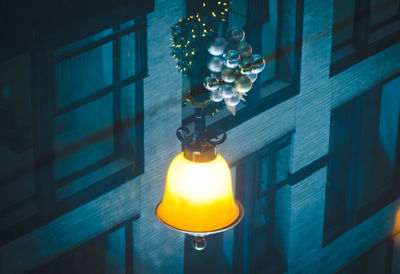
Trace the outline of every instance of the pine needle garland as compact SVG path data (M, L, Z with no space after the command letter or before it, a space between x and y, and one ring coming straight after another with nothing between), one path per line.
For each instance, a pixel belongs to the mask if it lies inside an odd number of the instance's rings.
M210 0L201 2L197 13L189 16L184 19L180 19L178 23L171 27L172 42L171 51L171 56L175 59L177 63L176 67L178 71L185 75L189 75L193 63L196 62L196 56L200 51L205 49L214 38L217 37L217 29L221 22L226 21L230 9L231 1L229 0L214 1Z

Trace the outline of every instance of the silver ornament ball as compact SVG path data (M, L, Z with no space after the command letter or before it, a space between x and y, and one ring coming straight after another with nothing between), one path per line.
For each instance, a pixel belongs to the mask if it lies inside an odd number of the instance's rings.
M205 78L203 82L203 86L210 91L213 91L218 89L220 85L219 83L219 79L213 74L210 75L206 77Z
M248 75L252 73L252 63L248 60L242 60L239 66L240 70L240 73L246 75Z
M206 248L207 244L205 237L201 236L193 236L192 241L192 246L195 250L200 251L204 250Z
M251 80L253 84L257 79L258 77L258 74L255 73L252 73L247 75Z
M235 43L243 41L245 38L245 33L243 29L244 28L238 27L233 27L229 29L228 29L226 33L226 36L229 41Z
M261 55L255 54L253 55L252 56L252 73L258 73L262 72L265 67L265 60L263 59Z
M213 42L209 45L208 50L209 53L214 56L219 56L223 54L226 48L227 44L227 42L225 38L221 37L216 37Z
M239 104L240 100L238 93L235 93L232 97L228 98L225 99L225 103L228 107L229 106L233 107Z
M207 62L207 67L211 72L216 73L220 73L223 68L223 60L219 57L213 56L215 57L211 57Z
M223 98L227 99L232 97L235 93L235 90L233 86L229 84L223 84L221 87L221 91Z
M223 54L224 62L225 66L229 68L236 68L239 64L240 60L240 56L238 52L235 50L229 50L229 51Z
M210 95L210 100L214 102L219 102L223 100L224 99L222 95L220 94L219 90L220 88L216 90L211 92Z

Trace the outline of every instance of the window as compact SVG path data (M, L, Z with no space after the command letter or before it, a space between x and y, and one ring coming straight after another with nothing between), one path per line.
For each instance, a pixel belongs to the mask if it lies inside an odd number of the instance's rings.
M136 118L137 108L140 108L140 96L145 69L141 64L140 56L136 56L139 51L141 35L140 29L144 22L130 20L117 27L111 28L80 41L69 44L54 51L54 59L51 64L54 75L53 81L55 90L54 107L54 113L52 123L53 132L54 172L54 180L57 186L56 195L57 202L67 199L101 181L107 180L116 174L121 174L120 182L127 181L140 171L140 153L138 140L140 135L136 126Z
M395 240L392 238L388 238L390 239L385 240L366 252L362 255L352 262L342 270L337 272L337 274L356 274L361 273L370 274L379 273L392 274L398 273L398 263L396 262L396 258L398 251L394 249Z
M241 223L234 230L223 232L223 253L225 261L229 264L230 268L241 273L283 273L287 270L285 263L279 255L279 251L275 238L276 233L274 227L275 205L275 192L288 182L289 170L289 152L291 140L291 134L282 138L258 152L237 163L232 169L232 175L235 187L236 196L242 203L246 210L246 214Z
M2 201L0 214L2 235L2 243L29 231L35 227L75 208L134 178L143 171L143 79L147 74L146 59L146 19L142 17L125 22L78 40L72 39L65 40L65 33L59 33L60 39L52 37L43 37L35 50L23 60L24 66L32 69L21 78L17 66L9 84L4 84L5 94L12 93L12 100L2 98L1 105L4 112L13 111L19 115L12 119L17 122L3 121L9 125L16 124L3 139L2 146L15 163L8 160L6 154L2 154L1 161L14 165L12 169L8 167L2 173L1 192L10 194L8 199ZM29 89L32 85L32 97L19 94L19 89L25 89L22 93L30 95ZM63 44L52 45L53 41L63 41ZM10 142L18 135L18 142ZM18 107L11 107L13 103Z
M80 274L86 273L109 274L133 274L133 250L134 246L133 235L133 225L132 221L139 217L137 216L100 235L93 239L54 259L50 262L35 269L29 272L31 274L68 274L73 273Z
M246 41L249 41L253 48L253 52L262 54L266 60L266 66L264 70L258 77L247 97L245 102L240 102L236 109L236 114L234 118L229 111L225 109L213 117L206 117L207 126L219 127L227 130L245 121L269 108L286 100L298 93L299 69L300 64L301 36L303 5L302 1L254 0L232 0L231 9L227 22L220 25L220 33L225 33L227 29L233 26L240 26L244 28L246 33ZM183 124L190 128L193 118L193 110L189 103L183 105ZM194 88L193 84L187 83L183 93L186 95L190 88ZM188 1L187 7L193 7L192 1ZM194 10L188 9L188 15ZM282 16L289 13L291 16ZM191 78L190 82L195 83ZM204 65L204 74L206 69Z
M292 136L291 132L264 148L232 165L231 170L233 189L236 199L240 200L246 211L243 220L234 228L221 233L214 234L207 236L207 248L200 253L192 248L190 235L185 238L184 272L193 273L203 273L205 264L209 272L214 273L272 273L281 274L285 272L287 268L283 259L280 255L280 247L276 240L277 231L274 227L275 211L275 192L285 185L289 184L289 160Z
M332 36L331 75L334 75L354 64L400 41L400 1L396 0L334 0L334 6Z
M351 227L359 223L399 196L399 153L400 147L399 142L400 96L398 89L400 77L380 87L372 90L364 95L340 107L332 112L330 143L330 158L328 166L328 176L326 194L324 240L325 244Z
M34 161L33 138L32 101L30 84L31 84L30 58L29 54L24 54L8 60L0 64L0 118L0 196L0 234L3 234L3 230L12 224L18 223L38 213L38 209L35 199L37 192L35 186L35 182L33 165Z

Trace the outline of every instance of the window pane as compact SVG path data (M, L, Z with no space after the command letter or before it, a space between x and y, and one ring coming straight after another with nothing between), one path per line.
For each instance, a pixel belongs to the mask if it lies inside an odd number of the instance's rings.
M54 119L54 126L55 172L55 179L57 180L69 175L93 164L113 154L114 153L113 134L113 94L109 94L65 114L59 116Z
M115 231L114 231L107 235L107 242L106 261L106 265L105 274L126 274L125 264L126 258L125 259L126 253L125 227L122 227Z
M393 243L393 238L385 241L377 246L373 248L363 255L359 257L343 269L343 271L337 272L343 274L356 274L363 273L367 274L384 273L396 273L388 271L390 269L390 265L387 264L392 261L389 257L393 256L393 252L390 247Z
M272 221L270 217L271 217L271 211L270 213L271 208L269 206L269 201L268 196L265 196L261 198L256 200L255 203L256 210L255 211L255 229L260 228L266 225L267 223Z
M121 80L131 76L135 76L135 47L136 49L135 42L135 33L131 33L129 34L121 37L121 55L120 64L121 62L120 76Z
M262 54L266 61L266 65L264 70L258 75L259 79L262 83L269 80L274 77L276 73L277 54L277 44L276 37L277 39L278 16L278 1L274 0L269 1L270 14L269 18L269 22L262 25Z
M113 81L113 47L111 42L106 44L82 53L55 64L55 76L56 102L57 108L63 107L75 102L80 99L84 98L99 90L111 85Z
M375 25L398 15L399 9L399 1L397 0L369 0L371 1L370 12L370 26L374 26Z
M67 45L57 49L54 51L55 56L59 56L71 51L82 47L97 41L113 33L111 28L105 30L93 35L83 39L76 42L71 43Z
M366 261L367 265L366 267L367 273L365 274L386 273L386 269L388 260L388 258L386 258L392 254L388 254L388 247L389 243L390 242L386 241L385 242L374 248L374 249L367 253L367 257Z
M357 204L359 209L378 198L386 192L390 190L394 181L394 167L396 154L398 122L400 107L400 95L395 85L389 86L382 88L382 94L375 92L365 98L365 105L363 106L362 123L360 138L360 152L358 174L359 174L358 187L358 197Z
M231 12L229 12L229 16L228 20L230 28L231 27L236 26L243 27L246 25L247 9L247 0L233 0L231 6Z
M0 170L0 209L4 214L0 214L0 230L26 218L37 212L36 204L34 199L35 191L33 171L32 124L32 109L30 73L30 58L29 54L24 54L6 61L0 64ZM8 210L10 206L16 206L16 208Z
M259 190L258 194L262 193L268 190L269 187L274 183L273 180L273 170L271 170L272 165L271 161L274 161L270 158L273 156L266 156L268 157L263 157L261 160L260 175Z
M287 146L277 151L277 155L276 160L277 161L276 166L276 183L279 183L283 181L288 178L289 172L289 164L290 150L290 146Z
M353 109L335 115L334 120L331 121L330 136L330 150L331 158L328 164L328 172L326 192L325 211L324 236L324 242L331 239L343 231L346 226L347 222L348 203L347 202L349 186L350 182L351 182L350 173L352 161L352 146L354 133L353 128L355 121L355 113Z
M233 266L234 256L234 229L230 229L228 230L223 232L223 241L222 245L223 245L222 249L223 255L226 261L231 268Z
M379 144L381 147L382 151L386 156L387 160L385 161L394 169L396 158L396 152L400 148L396 149L397 139L398 133L399 135L398 129L400 114L400 94L399 90L400 82L400 77L383 86L381 99L380 112L379 137Z
M119 154L125 158L125 159L134 160L135 153L134 152L136 136L135 133L135 84L133 83L129 85L121 88L121 120L119 124L120 125L119 129L117 133L117 137L119 141Z
M230 268L231 269L233 265L234 255L234 229L230 229L223 232L223 238L222 249L223 255ZM233 192L237 197L236 190L236 176L237 168L238 167L234 166L229 170L231 171Z
M334 3L333 26L332 31L332 46L333 48L341 44L346 42L350 42L353 35L353 27L354 5L354 0L335 0Z

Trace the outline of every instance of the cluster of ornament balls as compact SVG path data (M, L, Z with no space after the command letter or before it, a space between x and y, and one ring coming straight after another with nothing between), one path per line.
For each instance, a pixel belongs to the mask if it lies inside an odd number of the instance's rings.
M210 91L210 99L214 102L220 102L224 100L225 104L230 111L235 115L235 108L241 100L245 101L244 97L248 91L252 88L252 84L256 81L258 74L265 68L265 61L261 55L253 54L251 45L245 41L245 33L243 29L239 27L233 27L228 30L225 37L216 37L209 46L208 51L212 56L207 62L207 68L212 73L204 78L203 85L206 89Z

